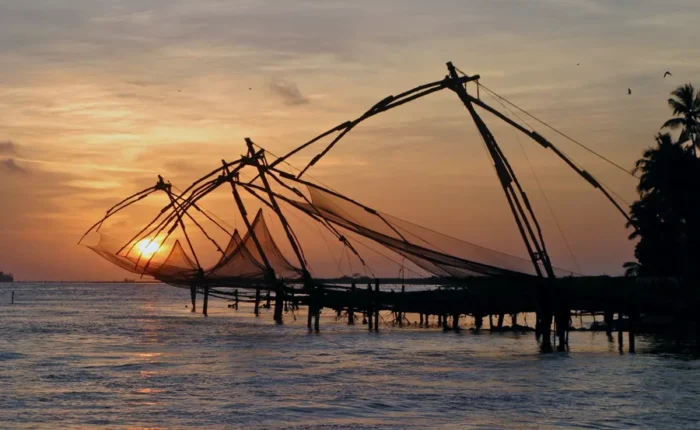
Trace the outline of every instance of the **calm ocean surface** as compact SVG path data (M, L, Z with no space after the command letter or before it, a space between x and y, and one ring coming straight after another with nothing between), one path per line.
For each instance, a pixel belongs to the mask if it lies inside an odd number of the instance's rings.
M213 299L209 319L188 311L189 292L160 285L118 284L16 284L0 286L0 428L289 428L306 429L347 428L700 428L700 362L691 357L658 352L657 344L645 338L638 339L638 354L620 354L604 333L572 332L570 353L539 354L533 334L443 333L436 329L386 328L379 334L368 334L363 326L347 327L326 310L319 335L307 333L304 317L295 322L288 313L285 326L275 327L269 310L257 321L248 307L236 312L227 308L225 301ZM16 291L15 305L9 305L11 289Z

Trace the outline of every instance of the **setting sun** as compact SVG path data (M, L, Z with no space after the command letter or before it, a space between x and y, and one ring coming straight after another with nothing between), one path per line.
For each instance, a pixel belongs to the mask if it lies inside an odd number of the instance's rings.
M146 258L149 258L155 254L159 249L161 245L157 241L150 239L144 239L138 242L137 246L141 255Z

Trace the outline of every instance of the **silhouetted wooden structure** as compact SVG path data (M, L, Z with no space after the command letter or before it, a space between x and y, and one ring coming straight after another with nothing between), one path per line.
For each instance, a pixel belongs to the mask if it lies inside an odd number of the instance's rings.
M87 231L97 233L108 218L156 192L166 194L169 202L152 221L132 237L114 246L102 237L91 249L119 266L136 273L150 275L169 284L191 290L192 312L196 312L196 294L203 294L202 313L207 316L209 296L233 299L236 309L239 302L252 302L254 314L260 315L260 308L273 308L273 321L282 324L284 311L307 307L307 328L319 330L321 309L328 308L347 312L348 324L355 323L355 313L363 313L369 331L379 331L382 311L391 311L398 326L403 325L406 314L419 314L421 323L427 325L432 314L444 331L459 331L461 315L473 316L478 331L485 316L498 315L497 328L502 328L504 315L531 312L536 314L535 330L543 350L552 350L552 324L558 349L566 349L572 311L600 313L612 328L612 314L629 316L630 348L634 350L634 334L641 314L688 315L699 300L681 284L666 280L637 280L632 278L576 277L552 265L536 214L512 166L476 108L486 110L555 155L598 191L632 224L626 212L604 186L542 135L517 122L480 100L479 76L462 75L451 63L447 63L448 74L444 78L383 99L359 117L330 129L284 155L268 161L267 152L246 137L247 153L231 163L223 160L220 166L178 193L160 176L156 184L121 201ZM445 89L455 93L464 106L484 142L529 258L521 259L451 238L380 212L325 187L302 179L306 171L316 164L348 133L368 118ZM364 288L337 280L317 279L310 274L303 249L280 203L312 219L338 239L352 256L366 263L348 238L348 234L360 236L405 258L435 277L403 281L400 293L380 289L388 280L375 279ZM244 236L230 231L200 207L200 200L221 186L230 187L237 213L245 224ZM293 264L280 252L260 212L251 220L240 193L249 193L277 218L294 255ZM300 151L335 133L335 137L297 175L280 169L282 163ZM213 267L203 268L185 223L201 232L222 256ZM220 245L192 213L205 217L211 228L223 230L230 242ZM433 244L435 240L458 245L448 252ZM428 289L420 291L405 290L404 285L418 282ZM242 180L243 169L253 170L254 179ZM467 83L476 83L477 96L467 93ZM182 235L184 245L170 237L177 229Z

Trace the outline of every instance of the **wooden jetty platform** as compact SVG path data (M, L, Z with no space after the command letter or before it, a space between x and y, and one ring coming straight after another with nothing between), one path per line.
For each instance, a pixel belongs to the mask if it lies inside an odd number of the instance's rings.
M354 325L359 318L365 318L369 331L380 331L380 312L390 313L397 326L402 326L407 314L414 314L413 320L427 325L428 317L433 317L443 331L458 331L463 328L459 319L466 315L475 319L474 330L481 330L484 318L496 315L498 323L491 324L492 329L502 326L503 316L530 313L537 314L535 334L543 350L568 349L568 333L571 329L571 315L576 314L603 315L608 336L613 334L615 315L620 322L624 317L627 324L617 324L618 340L622 349L622 333L627 331L629 352L635 352L635 334L645 330L642 318L662 316L675 321L673 333L679 343L686 337L689 325L698 325L697 307L700 303L700 296L696 288L691 288L675 279L595 276L591 277L582 276L550 280L538 278L508 280L503 278L474 277L461 285L450 284L413 291L409 285L420 283L420 279L407 279L403 287L393 283L384 284L378 279L368 283L366 279L349 285L335 284L319 284L311 290L299 285L289 285L278 291L263 287L235 291L237 302L255 303L255 313L260 306L271 308L279 307L277 314L281 315L283 308L295 310L305 307L309 329L320 330L320 314L323 309L331 309L347 319L347 324ZM233 300L233 293L213 289L212 294ZM206 289L198 289L201 293L208 294Z

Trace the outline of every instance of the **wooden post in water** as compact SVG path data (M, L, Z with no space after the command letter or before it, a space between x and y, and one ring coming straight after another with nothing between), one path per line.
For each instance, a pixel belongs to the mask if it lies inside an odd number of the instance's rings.
M628 325L628 329L629 353L635 353L635 333L637 329L638 315L636 311L632 309L629 314Z
M447 314L444 314L442 319L443 325L442 323L443 332L445 332L449 330L448 325L448 318Z
M379 294L380 284L379 279L375 279L375 300L374 298L375 305L375 309L374 328L377 333L379 330L379 322L380 318L379 307Z
M442 314L438 314L437 317L437 326L440 327L442 326Z
M371 284L367 284L367 311L366 311L368 322L368 330L371 331L373 330L373 304L372 289Z
M401 307L400 305L398 313L397 311L398 317L399 328L400 327L404 326L403 325L404 314L402 310L402 306ZM403 304L404 300L405 289L405 285L402 285L401 292L401 296L399 300L400 303Z
M494 315L490 314L488 315L489 319L489 329L490 331L494 331L493 316Z
M274 321L278 324L283 324L283 317L284 295L284 286L279 280L277 285L275 298ZM268 290L268 301L269 299L269 292Z
M314 330L317 332L321 331L320 330L320 321L321 307L317 305L315 310L314 317Z
M235 289L234 292L234 307L237 311L239 308L239 304L238 289Z
M623 340L622 319L622 313L618 311L618 321L617 325L618 331L618 341L619 351L622 352L623 350Z
M514 329L518 324L518 320L517 313L513 313L512 315L511 313L511 328Z
M323 306L323 292L322 287L319 286L314 292L315 297L314 298L315 307L314 324L314 328L316 332L320 332L320 316Z
M611 340L612 338L613 324L613 320L614 314L611 310L606 309L604 312L604 321L606 325L606 334Z
M419 313L419 327L422 327L423 325L423 313Z
M538 340L541 340L540 347L542 352L553 352L551 330L553 313L552 310L553 307L551 295L553 290L551 282L547 281L541 285L540 285L538 293L539 308L536 314L537 321L536 324L536 336Z
M312 299L311 294L309 294L309 303L307 307L307 327L310 331L312 328L312 321L314 313L315 313L314 309L314 305Z
M348 308L348 325L354 325L354 308L352 303L354 302L356 295L355 296L356 290L356 284L354 280L351 285L351 303L349 307Z
M271 293L269 288L268 287L266 294L266 300L265 307L266 309L270 309L271 305Z
M205 317L208 316L208 305L209 287L205 285L204 289L203 308L203 314Z
M499 313L498 316L498 327L497 327L499 331L502 331L504 319L504 313Z
M475 313L474 315L475 323L475 329L477 332L481 330L483 323L483 315L479 313Z
M541 350L545 352L550 352L553 350L552 345L551 331L552 317L552 313L549 311L542 311L538 313L541 339Z
M455 332L459 332L459 313L454 313L453 315L452 326L453 324L453 329Z
M196 312L196 299L197 293L196 286L192 286L190 287L191 299L191 306L192 304L191 311L192 313Z
M14 304L15 291L13 289L11 297L11 304Z
M558 351L565 351L567 346L567 341L566 336L568 331L570 319L570 310L559 310L555 315L556 337L557 335L559 343L558 346Z
M256 287L255 301L254 306L254 314L257 318L259 315L259 309L260 305L261 295L260 286Z

